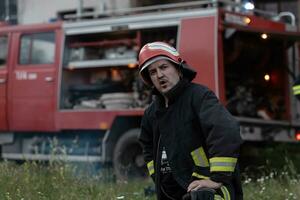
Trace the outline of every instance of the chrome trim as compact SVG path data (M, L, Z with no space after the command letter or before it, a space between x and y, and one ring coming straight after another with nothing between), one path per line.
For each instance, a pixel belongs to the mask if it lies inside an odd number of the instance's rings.
M106 150L106 145L110 132L110 130L107 130L102 141L102 153L101 158L102 156L102 162L106 162L107 161Z
M244 123L249 123L259 125L265 125L282 126L291 126L291 123L287 121L271 120L267 120L254 118L242 117L235 117L239 122Z
M122 65L126 66L130 63L137 63L137 59L135 58L127 58L123 59L109 59L95 60L77 61L69 62L69 65L64 68L74 69L83 68L98 67L102 67L115 66Z
M2 157L5 159L22 160L44 160L42 161L55 160L67 161L78 162L102 162L102 157L100 156L89 156L71 155L55 155L37 154L32 154L28 153L24 154L20 153L2 153Z
M179 24L182 18L185 18L199 16L207 16L214 15L218 10L213 8L209 9L205 9L192 10L174 11L170 11L158 14L156 13L134 15L128 16L124 16L117 18L110 18L100 19L92 21L80 22L67 22L62 25L66 35L71 35L92 33L107 32L112 31L114 27L122 27L127 24L128 29L149 28L159 27L166 26L174 26Z

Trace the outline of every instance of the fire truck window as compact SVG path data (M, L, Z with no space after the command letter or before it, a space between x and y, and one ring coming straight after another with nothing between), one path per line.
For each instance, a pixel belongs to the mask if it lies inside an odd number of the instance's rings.
M42 33L23 35L21 38L21 45L19 63L24 65L29 64L49 64L54 62L55 48L55 36L54 32L50 32L52 33Z
M5 36L0 36L0 68L3 68L4 67L6 63L7 53L7 37Z

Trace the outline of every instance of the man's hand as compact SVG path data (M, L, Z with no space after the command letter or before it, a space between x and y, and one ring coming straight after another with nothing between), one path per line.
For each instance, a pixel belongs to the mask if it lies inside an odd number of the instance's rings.
M211 180L207 179L209 180L196 180L190 183L190 185L188 187L188 192L197 190L201 188L206 188L217 189L221 187L222 185L222 183L215 182Z

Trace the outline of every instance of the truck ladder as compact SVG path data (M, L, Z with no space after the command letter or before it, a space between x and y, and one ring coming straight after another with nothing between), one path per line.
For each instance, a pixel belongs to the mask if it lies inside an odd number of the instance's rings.
M150 12L159 12L169 10L184 10L201 8L203 9L208 8L212 8L212 7L216 8L220 7L231 10L239 10L244 8L242 3L235 2L231 0L207 0L203 1L192 1L176 3L171 3L167 4L157 5L138 7L127 8L115 9L106 10L99 12L91 11L87 11L83 13L67 14L65 15L65 19L70 20L80 20L85 17L93 18L97 18L111 16L116 16L134 14ZM256 14L261 15L270 18L278 17L278 13L266 11L258 9L254 9L250 11Z

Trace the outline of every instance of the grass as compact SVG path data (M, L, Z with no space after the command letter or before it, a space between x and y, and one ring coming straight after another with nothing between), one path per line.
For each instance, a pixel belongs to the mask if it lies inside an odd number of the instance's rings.
M53 164L48 166L27 162L21 165L17 165L13 163L5 162L0 163L0 199L13 200L41 200L45 199L54 200L79 200L99 199L103 200L108 199L145 199L144 194L144 187L145 187L151 184L150 180L125 182L116 183L106 178L107 175L100 174L92 177L87 177L83 174L78 176L74 176L74 168L63 164Z
M300 177L294 164L290 160L286 159L286 165L284 165L283 169L279 171L280 170L274 170L266 169L270 172L260 177L256 178L245 177L243 184L244 191L245 195L245 199L254 200L258 199L265 200L271 199L272 200L291 200L300 198ZM265 168L260 171L266 170Z
M287 172L282 172L281 174L271 173L267 176L264 176L253 180L253 179L249 178L245 180L243 186L246 200L258 200L256 199L263 200L295 200L300 198L300 188L299 184L300 184L299 178L291 177Z
M243 167L243 187L246 200L254 200L258 199L263 200L269 199L276 200L285 200L300 199L300 176L299 172L300 166L299 147L299 143L261 143L258 145L254 146L250 143L249 145L244 145L242 151L242 158L241 162L246 166Z
M105 200L128 199L128 200L149 199L155 199L154 195L147 198L144 194L144 188L153 185L151 180L134 180L127 182L115 182L112 177L110 171L103 172L95 176L87 176L84 174L74 176L75 168L63 163L51 163L47 165L33 162L26 162L22 164L17 164L9 162L0 162L0 199L9 200L59 200L92 200L96 199ZM245 175L243 185L246 200L258 199L262 200L267 199L278 200L291 199L300 199L300 178L293 164L290 161L279 173L274 170L260 177L252 178Z

